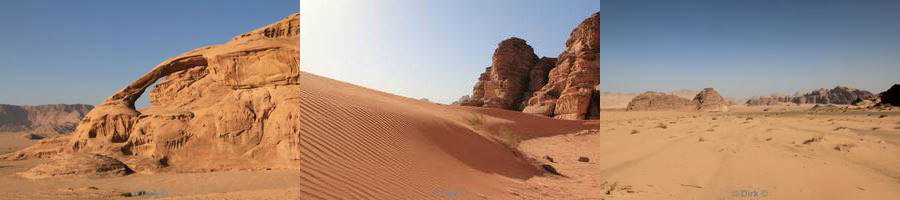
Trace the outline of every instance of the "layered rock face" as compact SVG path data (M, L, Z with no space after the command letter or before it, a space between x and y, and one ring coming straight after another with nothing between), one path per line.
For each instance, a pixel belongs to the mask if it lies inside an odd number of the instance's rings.
M559 55L555 68L550 71L548 82L528 100L527 105L523 111L531 113L541 114L561 119L585 119L594 95L594 87L599 84L600 63L599 59L600 33L600 17L599 12L589 17L574 29L566 43L566 50Z
M780 103L811 104L851 104L866 100L874 100L875 96L871 92L843 86L837 86L832 89L827 89L823 88L804 94L799 93L792 96L785 96L775 95L764 97L759 97L748 100L746 104L751 106L762 105L774 105Z
M594 93L592 96L592 100L589 106L588 112L587 119L599 119L600 115L601 106L600 101L601 97L600 90L600 85L598 84L595 88Z
M38 144L21 151L3 156L7 159L22 159L51 156L52 154L95 153L111 156L124 162L137 172L152 172L168 170L181 171L202 171L228 169L285 168L297 168L298 164L299 125L297 121L300 112L298 104L300 94L299 79L299 14L294 14L278 22L236 37L224 45L205 47L193 50L163 62L101 103L84 118L70 138L50 140L46 145ZM151 106L143 110L135 110L134 103L148 87L159 80L158 84L150 94ZM65 140L64 145L55 150L51 145L55 145Z
M675 95L652 91L648 91L633 98L625 110L632 111L645 111L668 110L689 110L694 109L696 105L691 102L691 100L679 97Z
M750 106L759 106L772 105L776 105L784 103L788 103L793 102L794 97L788 96L760 96L762 97L758 97L752 98L746 101L746 104Z
M670 110L691 111L714 112L727 112L729 103L712 88L705 88L694 96L691 100L679 96L678 93L683 93L686 91L675 92L672 94L660 93L662 92L648 91L633 98L626 109L628 111L649 111Z
M825 89L823 88L806 94L802 96L795 97L793 100L794 103L803 104L851 104L857 101L874 99L875 96L870 92L842 86L838 86L832 89Z
M553 68L552 58L547 58L539 59L534 53L533 48L522 39L514 37L503 41L499 44L493 55L491 67L486 68L485 72L481 74L473 89L473 94L471 98L461 103L462 105L473 106L480 106L516 110L521 110L521 101L543 85L546 81L547 72Z
M696 105L696 109L699 111L704 111L708 112L712 111L725 112L729 110L728 107L729 103L725 99L719 95L719 93L712 88L705 88L699 93L694 97L691 103Z
M20 176L31 179L35 179L53 177L69 176L74 177L98 177L119 176L126 175L132 172L124 163L113 158L101 155L93 154L70 154L47 163L41 164L27 171L19 173Z
M886 91L879 94L880 103L878 104L885 105L896 106L900 106L900 84L894 84L893 86Z
M93 107L92 105L76 104L69 105L65 104L37 105L38 106L21 106L0 104L0 131L5 132L31 132L35 135L45 137L68 133L72 132L81 120Z

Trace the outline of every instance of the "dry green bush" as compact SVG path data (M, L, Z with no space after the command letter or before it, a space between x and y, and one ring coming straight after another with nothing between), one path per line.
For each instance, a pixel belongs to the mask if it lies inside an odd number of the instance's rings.
M512 148L518 148L519 144L521 143L521 139L519 135L513 133L509 128L505 126L501 126L498 130L498 135L501 140L507 145Z
M474 112L469 116L467 116L463 117L463 121L474 129L479 130L483 127L484 123L484 116L483 114L475 113Z

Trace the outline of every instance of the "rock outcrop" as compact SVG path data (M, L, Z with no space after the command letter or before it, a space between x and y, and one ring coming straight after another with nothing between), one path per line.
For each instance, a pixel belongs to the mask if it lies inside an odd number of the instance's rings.
M871 92L843 86L836 86L835 88L831 89L820 88L820 89L804 94L798 93L792 96L774 95L753 98L747 101L746 104L751 106L766 105L775 105L781 103L808 104L843 104L845 105L867 100L873 100L877 97L871 93Z
M857 101L874 99L875 96L870 92L853 88L841 86L838 86L832 89L827 89L823 88L794 98L792 102L799 104L851 104Z
M669 110L691 110L697 106L691 102L691 100L679 97L675 95L652 91L648 91L633 98L626 108L627 111L646 111Z
M594 92L592 96L592 100L588 108L590 108L588 110L587 119L599 119L600 115L601 107L601 103L600 101L601 97L600 88L599 84L594 88Z
M25 172L18 173L20 176L31 179L36 179L54 177L98 177L121 176L126 175L133 172L125 164L111 157L95 154L83 154L79 153L64 156L50 162L41 164Z
M105 155L121 160L137 172L178 171L201 171L239 169L282 168L298 168L299 155L299 100L301 92L299 85L299 14L294 14L278 22L236 37L224 45L203 47L164 61L108 98L87 114L69 138L55 138L14 153L0 156L6 159L24 159L42 157L51 157L57 154L93 153ZM151 105L148 109L136 110L134 104L144 91L159 80L157 86L149 94ZM51 143L64 143L57 146Z
M491 66L486 68L485 72L481 74L473 89L473 94L471 99L461 102L462 105L471 106L479 106L515 110L521 110L521 102L523 98L530 97L533 92L541 87L546 81L548 71L553 68L555 62L554 58L539 58L534 54L534 50L525 40L513 37L505 40L498 44L498 48L494 52Z
M748 100L744 103L750 106L756 106L777 105L787 103L792 103L794 98L793 96L788 96L773 95L769 96L765 96L755 97Z
M40 105L35 106L25 105L21 106L0 104L0 132L25 132L42 137L55 136L53 135L66 134L72 132L81 120L93 107L92 105L76 104L62 104Z
M551 70L548 76L548 82L528 100L523 112L541 114L561 119L585 119L594 95L594 87L599 84L600 62L599 58L600 34L600 16L598 12L587 18L573 30L566 44L566 50L559 55L555 68Z
M691 103L696 105L696 109L699 111L712 112L728 112L728 102L724 98L719 95L719 93L712 88L705 88L694 97Z
M879 104L882 105L896 106L900 106L900 84L894 84L893 86L886 91L879 94L878 99L879 97Z
M694 96L692 100L676 95L679 93L684 93L684 91L668 94L659 92L651 91L646 92L635 97L630 101L626 109L628 111L652 111L667 110L690 111L715 112L727 112L729 103L712 88L705 88Z

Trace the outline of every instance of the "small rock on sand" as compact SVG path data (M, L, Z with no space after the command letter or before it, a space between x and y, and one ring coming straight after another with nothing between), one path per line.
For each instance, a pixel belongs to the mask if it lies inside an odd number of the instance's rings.
M588 157L582 156L578 158L578 161L581 162L590 162L590 159Z

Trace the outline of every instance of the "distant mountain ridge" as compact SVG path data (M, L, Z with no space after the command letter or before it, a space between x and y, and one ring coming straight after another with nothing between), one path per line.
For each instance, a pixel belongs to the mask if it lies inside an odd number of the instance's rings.
M855 88L843 86L837 86L832 89L828 89L822 88L803 94L798 93L792 96L780 95L763 96L750 99L745 103L752 106L755 105L772 105L782 103L809 104L852 104L855 102L863 100L873 100L876 96L872 93L865 90L860 90Z
M0 104L0 132L29 132L43 136L49 136L61 134L66 134L72 132L81 120L93 107L92 105L80 104L59 104L37 105L16 105Z

